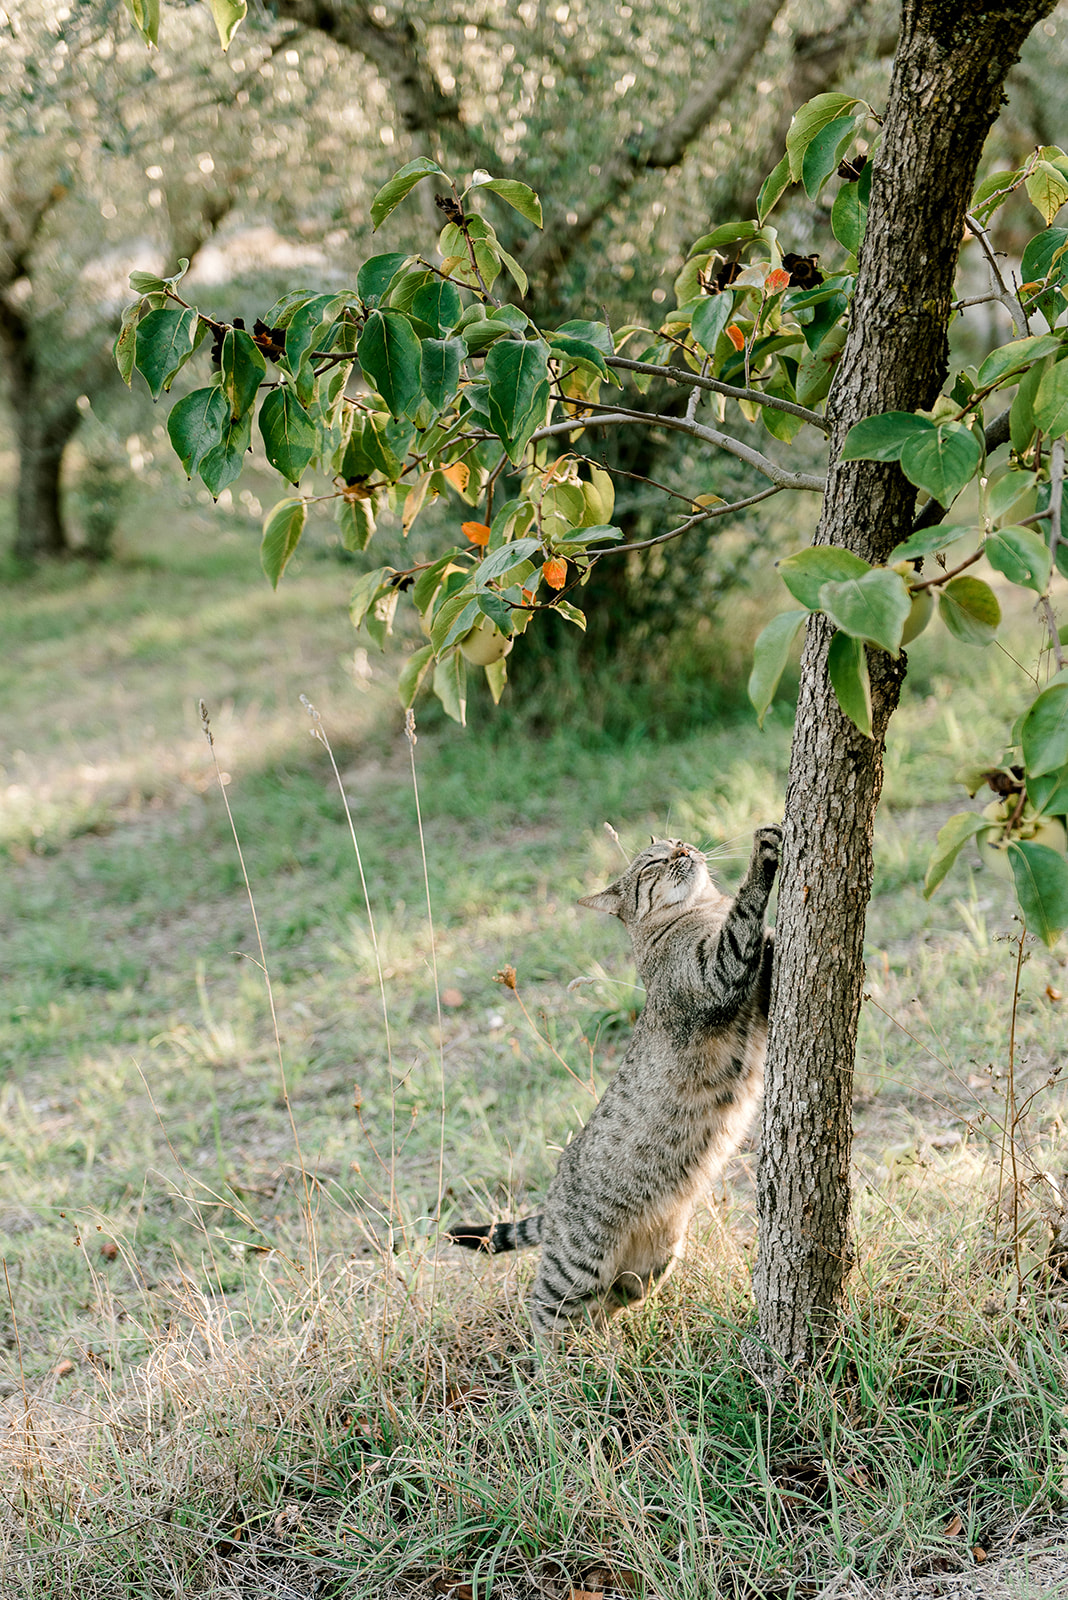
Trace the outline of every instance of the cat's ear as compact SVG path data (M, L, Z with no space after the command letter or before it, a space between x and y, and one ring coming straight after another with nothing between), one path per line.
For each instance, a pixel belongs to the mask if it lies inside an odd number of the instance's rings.
M577 903L582 906L607 913L613 915L620 916L624 900L621 884L616 882L600 892L592 895L581 897Z

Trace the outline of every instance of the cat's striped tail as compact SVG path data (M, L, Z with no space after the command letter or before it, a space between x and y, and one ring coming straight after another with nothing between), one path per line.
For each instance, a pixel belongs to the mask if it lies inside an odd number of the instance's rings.
M543 1219L540 1214L514 1222L504 1222L490 1225L458 1224L444 1232L445 1238L466 1248L496 1253L538 1246L542 1241Z

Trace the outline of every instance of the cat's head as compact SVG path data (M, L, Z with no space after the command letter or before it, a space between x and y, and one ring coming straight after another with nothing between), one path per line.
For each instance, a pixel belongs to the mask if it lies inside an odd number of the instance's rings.
M577 904L618 916L627 925L639 923L650 915L663 910L681 907L703 895L711 885L703 853L693 846L678 840L654 840L648 848L639 853L620 877L601 892L581 898Z

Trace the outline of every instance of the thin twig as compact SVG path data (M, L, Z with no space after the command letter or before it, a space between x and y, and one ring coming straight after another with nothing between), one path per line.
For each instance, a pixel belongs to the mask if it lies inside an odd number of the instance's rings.
M1018 337L1026 337L1029 332L1028 318L1017 296L1009 290L999 268L996 255L986 230L972 214L968 213L965 217L967 226L980 245L989 265L993 295L1008 311Z
M973 553L964 561L954 568L941 573L927 581L916 583L909 583L910 592L916 593L928 589L938 587L973 565L981 559L983 551L979 550Z
M628 425L638 421L647 426L660 426L671 431L677 431L721 448L745 462L780 487L822 493L825 488L825 480L810 474L788 472L763 454L728 435L681 417L615 407L603 412L595 411L587 416L549 425L532 433L530 442L589 427Z
M684 372L676 368L660 366L619 356L605 356L606 364L610 367L661 378L672 383L705 389L734 399L750 401L797 416L826 433L831 430L827 419L817 412L793 402L750 388L731 385L704 375Z
M644 550L670 541L677 538L702 522L734 514L782 492L782 486L773 486L738 502L705 509L670 531L646 540L623 545L615 545L586 552L592 555L616 554Z

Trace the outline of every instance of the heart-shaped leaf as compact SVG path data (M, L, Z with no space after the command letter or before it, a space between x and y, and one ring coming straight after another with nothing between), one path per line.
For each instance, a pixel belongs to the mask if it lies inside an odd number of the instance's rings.
M909 481L927 492L947 508L974 475L982 458L981 446L971 429L960 422L940 424L934 432L926 432L908 441L903 447L900 457L901 467Z

